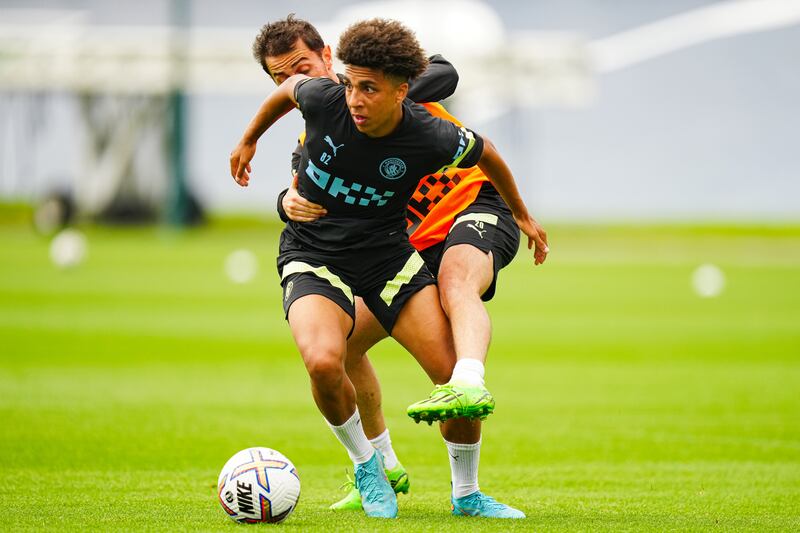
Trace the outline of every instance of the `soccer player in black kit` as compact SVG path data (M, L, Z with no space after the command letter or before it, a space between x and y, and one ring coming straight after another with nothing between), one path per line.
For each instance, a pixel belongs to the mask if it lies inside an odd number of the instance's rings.
M277 120L297 104L306 120L306 137L299 175L299 190L304 197L325 207L328 215L312 223L289 223L282 234L278 264L284 290L284 306L289 324L309 374L316 403L355 464L356 481L367 516L396 517L396 497L385 477L380 458L364 434L356 407L354 389L345 372L346 340L354 324L353 294L361 296L385 329L413 354L419 343L447 344L447 327L432 276L408 240L405 230L405 207L420 178L444 167L481 167L502 195L531 246L535 241L537 260L542 261L546 245L520 197L510 171L494 149L473 132L436 118L405 99L409 80L424 71L426 60L413 35L399 23L377 19L355 24L342 35L337 54L347 66L344 86L327 79L296 75L287 79L267 98L231 156L231 173L242 187L248 184L257 139ZM480 440L480 422L459 418L442 423L442 434L448 442L474 443ZM486 505L493 504L520 518L524 514L487 498ZM424 367L434 381L443 379L441 371Z

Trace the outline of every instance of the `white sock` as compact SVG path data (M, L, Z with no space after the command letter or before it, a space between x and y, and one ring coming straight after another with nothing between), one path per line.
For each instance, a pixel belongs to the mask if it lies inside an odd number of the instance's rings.
M357 407L354 413L343 425L335 426L328 422L328 424L337 438L347 450L349 456L354 464L359 464L364 463L371 458L375 451L364 433Z
M392 447L389 431L388 428L375 439L369 439L372 446L381 452L384 458L384 465L386 469L390 470L396 467L399 461Z
M464 359L459 359L456 363L449 383L465 383L474 386L484 386L485 365L478 359L466 358Z
M453 496L459 498L469 495L479 490L478 481L478 471L481 441L471 444L452 443L445 440L446 445L450 459L452 488Z

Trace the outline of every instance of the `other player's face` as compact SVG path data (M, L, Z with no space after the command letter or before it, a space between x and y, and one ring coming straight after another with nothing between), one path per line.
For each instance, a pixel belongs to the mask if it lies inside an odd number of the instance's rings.
M310 50L302 39L298 38L290 52L275 56L266 56L265 61L273 80L276 84L280 84L289 77L296 74L304 74L311 77L329 77L338 82L332 70L331 50L327 44L321 51Z
M408 91L408 83L399 83L378 70L369 68L347 65L345 71L345 80L347 104L352 118L358 130L371 137L381 137L390 134L397 126L402 118L402 103Z

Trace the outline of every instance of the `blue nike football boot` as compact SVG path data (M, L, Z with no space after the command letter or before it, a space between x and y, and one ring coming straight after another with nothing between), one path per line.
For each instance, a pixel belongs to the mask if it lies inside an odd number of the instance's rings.
M456 516L477 516L491 518L502 518L519 519L527 517L524 513L505 504L500 503L479 491L460 498L455 498L451 496L452 510L452 514Z
M376 451L370 459L366 462L355 466L354 474L356 487L360 493L363 508L367 516L382 518L397 518L398 509L396 495L389 482L385 472L381 453Z

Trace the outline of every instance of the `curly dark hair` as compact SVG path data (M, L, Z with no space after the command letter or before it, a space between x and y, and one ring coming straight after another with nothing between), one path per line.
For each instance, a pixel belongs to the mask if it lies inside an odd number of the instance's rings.
M344 64L376 69L387 75L407 81L415 78L424 72L428 65L428 61L413 32L397 21L379 18L354 23L341 35L337 48L337 56Z
M266 72L271 75L266 64L265 58L280 55L291 51L298 38L302 39L309 49L319 53L324 47L324 41L315 27L310 23L304 20L295 18L294 12L285 19L266 24L262 27L253 44L252 49L253 56Z

